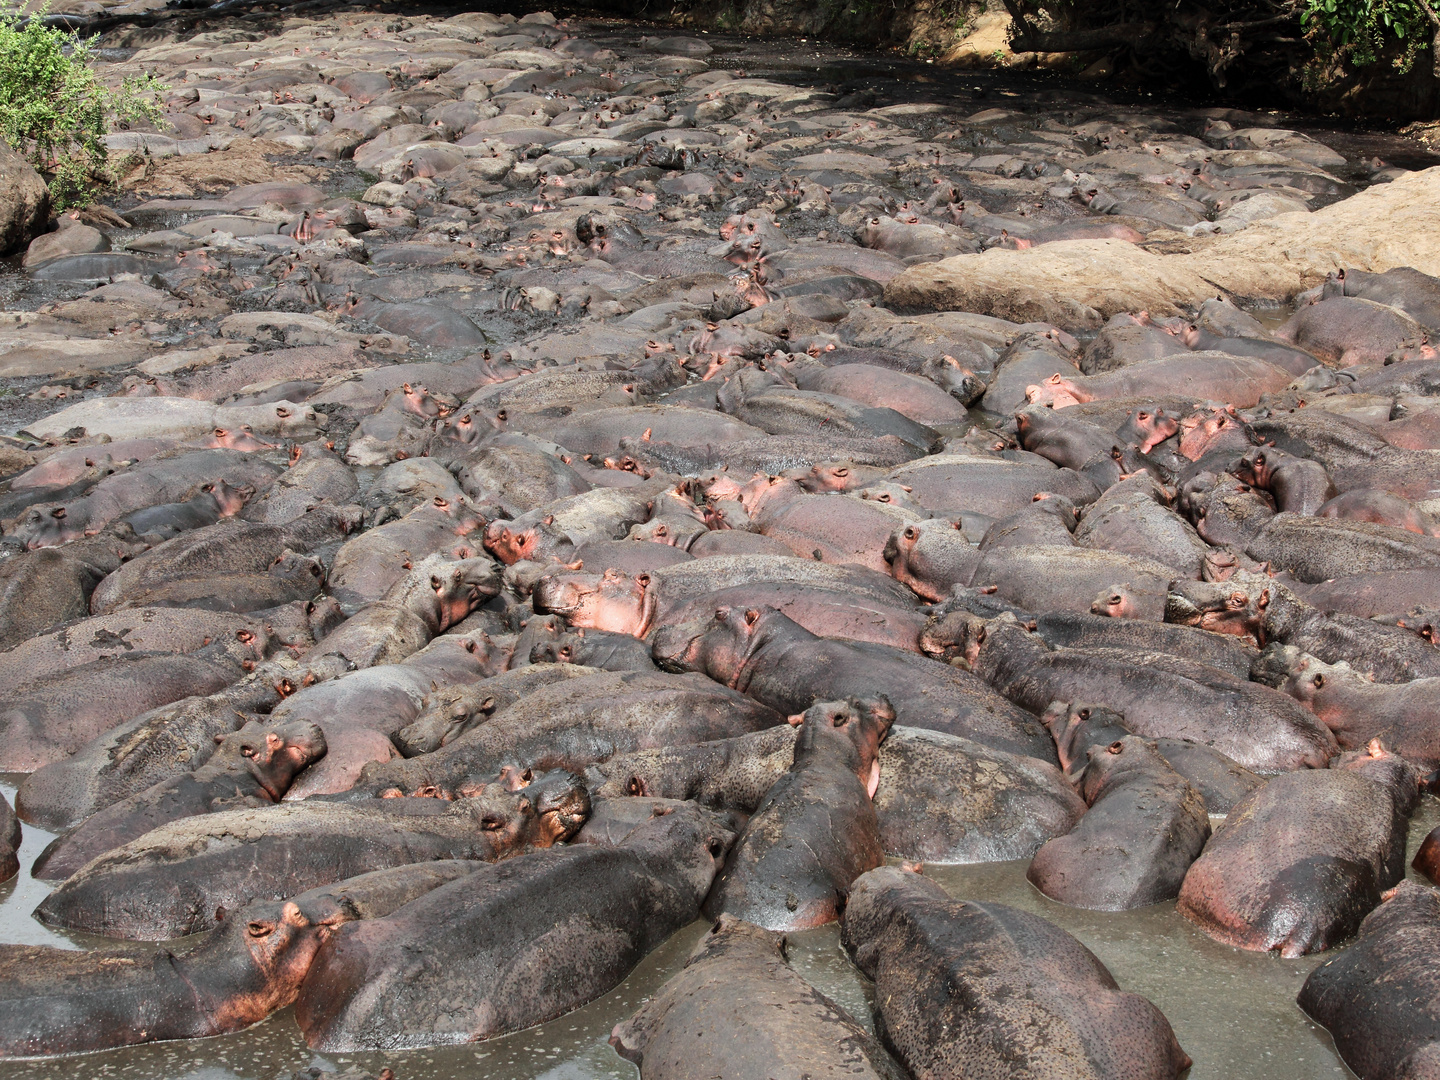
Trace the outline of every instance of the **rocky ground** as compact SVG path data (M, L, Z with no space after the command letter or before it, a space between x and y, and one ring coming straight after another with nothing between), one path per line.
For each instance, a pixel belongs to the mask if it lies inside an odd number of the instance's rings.
M54 886L33 917L84 947L0 945L0 1057L35 1057L237 1032L266 1018L325 1054L392 1051L404 1076L446 1072L403 1051L493 1038L578 1013L658 949L670 967L586 1046L649 1077L797 1075L825 1063L870 1075L1069 1075L1215 1075L1220 1053L1165 1017L1174 987L1120 981L1061 927L1074 911L1154 945L1180 934L1233 980L1254 952L1297 961L1357 941L1307 981L1299 1001L1359 1076L1431 1076L1432 939L1440 840L1419 848L1413 881L1388 902L1440 771L1440 357L1440 162L1417 143L1279 117L1102 97L1053 77L960 73L787 42L665 35L614 22L344 11L215 18L203 33L111 31L104 76L152 72L167 84L165 129L111 134L119 193L54 223L0 277L0 771L21 775L0 843L9 868ZM786 962L778 933L839 923L852 997L837 1006ZM1294 987L1254 979L1249 1009L1295 1025ZM996 866L1028 876L1044 919L998 878L940 869ZM1361 1022L1390 985L1376 971L1404 973L1384 1024ZM16 856L25 829L60 835L42 852Z

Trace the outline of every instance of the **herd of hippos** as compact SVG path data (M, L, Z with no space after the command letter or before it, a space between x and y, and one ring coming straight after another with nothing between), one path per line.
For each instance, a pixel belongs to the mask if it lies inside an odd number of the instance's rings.
M401 20L362 11L275 33L155 45L143 57L167 81L174 136L153 135L158 170L264 138L312 171L201 197L155 198L37 239L25 271L51 301L6 334L66 335L85 375L21 370L0 455L0 770L26 774L0 820L0 851L14 876L22 821L59 834L26 871L54 886L33 916L87 947L0 945L0 1058L42 1057L238 1031L287 1006L318 1051L400 1050L489 1039L561 1016L615 988L647 954L702 916L712 923L688 963L610 1037L646 1080L701 1078L1175 1078L1191 1065L1164 1015L1062 928L1011 906L949 897L922 865L1028 860L1032 885L1058 903L1112 913L1165 902L1218 943L1292 958L1350 944L1312 972L1298 998L1362 1080L1440 1078L1440 892L1405 877L1408 822L1440 770L1440 283L1413 269L1334 273L1268 327L1223 298L1174 319L1122 313L1090 335L962 312L910 315L883 307L882 284L904 269L968 250L1236 223L1235 207L1345 197L1333 151L1296 133L1073 103L957 117L712 69L694 38L609 49L541 16ZM786 962L784 932L838 921L848 955L874 987L873 1027L808 985ZM380 179L360 199L327 186L348 160ZM1414 868L1440 880L1440 836L1431 834Z

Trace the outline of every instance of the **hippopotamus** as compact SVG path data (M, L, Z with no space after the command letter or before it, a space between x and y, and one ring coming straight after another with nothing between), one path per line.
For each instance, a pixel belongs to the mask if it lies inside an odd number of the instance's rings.
M413 562L435 552L459 558L470 557L477 553L480 538L473 536L484 521L463 503L437 498L428 503L419 505L403 517L367 530L345 542L336 554L328 578L328 591L339 602L345 614L353 614L368 603L381 599L388 588L403 577Z
M601 672L572 665L554 665L559 672L553 684L537 687L432 753L405 760L366 766L351 798L394 791L409 795L424 790L456 792L475 777L493 776L505 765L521 770L568 769L578 772L616 753L645 748L685 744L738 735L782 724L785 715L744 695L699 676L633 672ZM479 698L487 689L483 682L473 688Z
M1058 466L1080 471L1093 459L1108 455L1123 444L1116 434L1062 410L1056 410L1040 405L1028 405L1014 413L1019 443L1024 450L1040 455Z
M913 496L925 509L935 514L952 516L967 511L999 518L1027 506L1039 492L1047 492L1068 498L1076 505L1086 505L1100 494L1094 483L1074 470L1050 468L1042 463L1036 464L1015 462L993 457L981 457L957 454L942 454L919 460L892 470L885 479L910 488Z
M889 572L883 554L888 539L898 524L916 518L911 513L867 500L820 495L801 494L776 507L767 506L755 519L756 531L785 543L796 556L829 563L861 565L881 573Z
M1328 949L1353 933L1365 915L1380 902L1382 892L1403 878L1408 819L1418 801L1417 777L1411 766L1374 739L1366 748L1343 755L1332 769L1297 772L1276 777L1237 804L1185 878L1177 910L1214 939L1235 947L1296 957Z
M576 548L590 540L617 540L625 537L632 525L648 520L659 497L674 486L673 479L662 476L628 489L598 488L552 502L509 521L493 521L485 528L484 543L486 550L508 566L522 559L543 561L553 556L562 561L570 561Z
M7 701L0 708L0 769L28 773L67 757L117 724L195 693L209 694L220 690L244 675L243 663L254 661L249 644L235 639L224 639L189 653L146 653L109 657L49 674L10 688Z
M1258 644L1277 642L1292 646L1327 663L1344 662L1384 683L1440 676L1440 657L1430 644L1404 628L1340 612L1323 610L1301 599L1276 578L1240 570L1222 582L1173 582L1166 599L1166 621L1246 638Z
M1207 327L1190 322L1181 327L1176 336L1188 348L1198 351L1210 351L1262 359L1299 376L1320 365L1320 359L1303 349L1294 347L1268 336L1254 336L1250 333L1234 334L1219 334Z
M43 901L34 914L46 924L110 936L161 941L210 929L230 911L258 897L287 896L372 870L432 859L498 859L567 839L578 830L589 810L588 793L567 774L557 774L514 792L488 791L480 797L452 802L428 799L382 799L365 804L291 803L255 809L230 810L171 822L94 860Z
M1040 493L1030 505L994 522L984 533L977 546L980 552L999 546L1075 546L1074 534L1080 510L1064 497ZM903 534L896 537L893 550L899 555L902 541L911 539ZM914 557L915 548L907 543L906 562Z
M156 505L125 515L118 520L130 527L138 537L152 544L157 544L190 530L213 524L222 518L236 515L244 509L251 489L236 489L222 479L203 486L200 492L188 500Z
M1105 746L1090 746L1078 787L1089 809L1070 833L1049 841L1036 852L1026 876L1041 892L1062 903L1094 910L1128 910L1175 898L1190 866L1199 855L1211 831L1203 795L1167 762L1153 742L1126 734Z
M1355 671L1347 662L1327 664L1293 646L1271 645L1265 650L1272 665L1285 675L1278 687L1306 706L1331 729L1343 750L1358 749L1377 738L1427 778L1440 771L1440 678L1431 677L1396 683L1379 683Z
M501 434L492 438L457 464L455 474L464 493L479 502L492 502L513 516L518 516L557 500L586 492L592 486L570 466L526 437L512 434Z
M1440 537L1440 522L1409 500L1381 490L1359 488L1331 498L1315 511L1316 516L1324 518L1338 518L1371 522L1403 529L1423 536Z
M926 425L963 423L967 417L966 406L943 387L927 378L865 363L832 363L791 364L788 369L795 378L799 389L842 397L875 408L890 408L918 424Z
M1038 916L996 903L953 900L936 884L908 868L889 866L871 871L854 882L842 924L842 942L862 972L875 982L875 1012L897 1061L915 1076L1018 1076L1017 1062L1030 1074L1091 1080L1124 1075L1157 1080L1175 1080L1191 1064L1162 1013L1146 998L1121 991L1108 969L1074 937Z
M1178 386L1184 386L1198 399L1215 399L1239 409L1254 407L1264 395L1280 391L1293 380L1294 374L1286 368L1260 358L1233 356L1223 352L1189 352L1135 364L1093 376L1057 374L1026 389L1026 398L1033 404L1050 404L1057 408L1098 400L1143 397L1166 393Z
M31 876L44 880L63 880L100 855L137 838L164 823L185 817L244 806L261 806L281 800L297 774L326 753L325 735L316 725L305 722L265 723L252 720L235 733L216 737L221 748L194 772L174 777L105 808L47 846L34 863Z
M776 1075L846 1075L861 1080L901 1080L903 1074L876 1039L839 1005L812 987L787 964L784 937L728 915L722 915L697 945L683 968L629 1019L614 1027L609 1040L619 1054L639 1067L641 1080L679 1080L696 1075L721 1076L738 1080L765 1080Z
M1150 740L1169 766L1202 795L1208 815L1225 815L1243 797L1266 781L1211 747L1186 739L1160 738ZM1041 718L1057 743L1057 752L1066 776L1078 789L1082 783L1092 747L1103 749L1132 734L1121 715L1103 706L1081 703L1052 702Z
M8 648L63 624L90 615L90 597L101 580L121 565L122 557L139 553L143 546L111 535L103 535L84 541L77 541L58 549L46 548L20 553L0 562L0 648Z
M976 587L997 586L997 597L1028 610L1086 612L1161 622L1167 588L1177 574L1176 569L1153 559L1100 549L1017 545L990 549L982 554L968 583ZM1098 597L1102 611L1096 611Z
M886 854L931 863L965 863L1002 861L1030 856L1043 841L1070 830L1085 807L1053 766L1031 757L1004 753L945 733L895 725L880 748L880 784L872 800ZM782 726L752 734L706 743L621 754L591 768L587 775L594 797L613 800L629 796L695 799L708 806L750 814L792 763L796 730Z
M1232 472L1242 482L1269 492L1273 497L1278 511L1313 516L1337 494L1334 484L1323 466L1318 462L1293 456L1272 447L1256 447L1246 453Z
M1321 288L1322 300L1340 296L1357 297L1398 309L1428 330L1440 331L1440 280L1410 267L1396 267L1379 274L1344 268L1331 274Z
M1142 652L1158 652L1199 662L1241 679L1248 679L1258 651L1237 636L1212 632L1174 623L1157 623L1113 618L1103 615L1062 612L1048 612L1038 615L1017 615L1027 626L1033 621L1035 633L1051 648L1127 649ZM993 610L974 614L996 615L1002 612ZM941 614L942 608L936 607L931 615Z
M1007 614L988 620L956 610L933 621L920 643L932 655L957 657L1009 699L1038 715L1053 701L1100 701L1125 717L1128 728L1147 738L1189 738L1217 749L1245 767L1264 774L1300 768L1323 768L1339 749L1329 730L1291 698L1270 688L1231 677L1216 669L1162 654L1096 649L1051 649Z
M1366 619L1408 610L1416 606L1429 609L1440 607L1440 576L1427 569L1369 572L1342 576L1329 581L1312 584L1289 580L1284 583L1299 599L1321 611L1354 615Z
M1116 482L1086 509L1074 531L1074 542L1079 546L1116 552L1174 567L1178 576L1197 578L1201 576L1205 557L1210 549L1193 527L1170 507L1174 492L1161 487L1146 473Z
M530 663L578 664L609 671L657 671L651 658L649 648L641 641L630 635L581 628L571 632L558 635L550 642L537 642L530 651Z
M321 947L296 1002L296 1018L309 1046L323 1052L472 1042L523 1029L576 1008L610 990L649 952L696 918L734 836L711 812L692 804L640 824L616 846L582 845L525 855L438 888L385 918L350 924ZM566 929L567 920L590 929L579 936ZM456 1000L470 1001L471 1008L454 1010Z
M1177 434L1180 430L1179 419L1163 408L1155 409L1140 408L1131 411L1116 432L1117 437L1126 444L1133 446L1142 453L1148 454L1158 446Z
M1035 719L1012 705L967 672L898 649L816 637L772 607L718 608L709 619L659 628L652 641L652 657L663 670L698 671L788 715L804 712L817 700L828 700L840 693L857 698L882 693L894 706L897 722L956 735L1005 752L1032 756L1054 763L1053 745Z
M1439 993L1432 958L1440 939L1440 894L1414 881L1403 881L1383 895L1383 902L1361 921L1355 940L1346 950L1312 970L1296 1000L1305 1013L1329 1031L1345 1064L1364 1080L1393 1076L1397 1080L1423 1080L1440 1062L1440 1031L1436 1030L1435 1003Z
M791 470L811 468L816 463L839 458L884 471L921 457L922 451L893 436L874 438L837 435L769 435L758 431L754 437L694 445L668 443L661 440L627 436L620 439L616 461L625 461L648 470L658 469L677 474L699 474L711 469L727 468L741 476L748 476L757 471L776 475Z
M0 654L0 690L9 695L21 684L97 661L142 653L192 653L223 639L234 640L236 662L263 660L284 647L272 635L265 612L237 614L175 608L140 608L79 620L58 631L33 637Z
M649 637L657 627L690 620L732 603L769 603L814 632L913 649L920 626L915 597L889 577L864 567L764 555L708 557L629 578L616 574L590 575L566 572L548 573L537 582L533 599L537 611L561 613L571 625Z
M535 662L499 673L474 683L436 689L425 697L415 720L392 736L392 740L404 756L411 757L434 752L539 687L598 672L601 668L584 666L577 661L562 664L545 661ZM362 797L371 797L367 791Z
M831 432L843 436L862 438L892 436L922 453L933 451L939 440L938 432L926 425L919 423L888 407L872 407L835 394L795 389L779 383L752 390L733 378L719 391L719 406L728 414L771 435L822 435Z
M275 595L275 587L264 584L267 578L282 583L288 562L318 546L343 538L355 521L346 511L322 505L283 525L267 525L228 519L180 535L153 548L110 573L95 589L90 603L93 614L107 614L127 606L159 605L204 607L212 610L255 611L300 599L311 600L323 586L323 567L314 559L299 576L310 583L299 590L305 595Z
M226 915L216 927L176 946L112 946L78 952L43 946L0 945L0 971L5 972L0 998L0 1057L35 1057L84 1052L153 1041L205 1037L239 1031L294 1001L319 947L346 921L382 917L430 890L474 872L482 863L456 860L404 866L365 874L281 900L260 899Z
M1426 332L1421 325L1399 309L1363 298L1340 295L1302 306L1281 326L1274 331L1276 337L1305 349L1327 363L1341 368L1363 363L1381 363L1405 342L1423 340Z
M879 748L896 716L887 699L878 699L818 702L804 712L790 770L773 785L756 808L705 904L712 917L727 914L773 930L799 929L837 921L852 880L885 861L873 800L880 778Z
M1120 313L1113 316L1086 347L1079 360L1080 371L1086 375L1093 375L1130 365L1184 352L1189 348L1177 335L1150 321L1148 315Z

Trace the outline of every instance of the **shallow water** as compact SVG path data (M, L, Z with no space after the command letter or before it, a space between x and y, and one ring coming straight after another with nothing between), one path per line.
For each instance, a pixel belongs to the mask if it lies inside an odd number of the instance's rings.
M1339 1059L1328 1034L1303 1015L1293 1001L1309 972L1334 952L1291 961L1217 945L1178 915L1172 902L1128 913L1088 912L1053 903L1025 881L1026 861L987 865L927 867L926 872L957 897L1002 902L1041 915L1075 935L1108 966L1123 989L1148 996L1167 1016L1193 1062L1189 1080L1337 1080L1354 1076ZM639 1072L608 1046L608 1034L678 971L707 926L697 921L655 951L619 987L581 1009L536 1028L482 1044L389 1054L317 1055L306 1047L288 1008L245 1032L213 1039L148 1045L65 1059L0 1065L0 1077L18 1080L287 1080L294 1071L316 1064L327 1069L391 1065L400 1080L632 1080ZM789 956L796 971L871 1028L870 987L841 950L836 926L790 935ZM50 886L29 878L29 865L51 837L27 826L20 877L0 886L0 942L77 947L88 940L54 934L29 916ZM1426 796L1411 823L1408 858L1440 820L1440 800ZM13 800L15 777L3 777L0 791Z

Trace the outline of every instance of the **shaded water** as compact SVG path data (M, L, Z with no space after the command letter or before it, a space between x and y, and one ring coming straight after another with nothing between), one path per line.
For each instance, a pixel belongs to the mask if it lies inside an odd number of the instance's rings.
M1172 902L1128 913L1092 913L1055 904L1032 888L1025 879L1026 861L987 865L927 867L926 872L958 898L999 901L1041 915L1075 935L1104 961L1124 989L1150 997L1165 1013L1194 1063L1189 1079L1341 1080L1354 1075L1338 1059L1328 1034L1303 1015L1293 1001L1309 972L1334 952L1290 961L1217 945L1178 915ZM530 1030L481 1044L388 1054L318 1055L306 1047L288 1008L245 1032L213 1039L150 1045L64 1059L0 1065L0 1078L20 1080L277 1080L313 1064L329 1069L391 1065L400 1080L623 1080L639 1073L608 1046L608 1034L678 971L707 926L697 921L650 955L619 987L584 1008ZM834 926L791 935L789 953L794 969L870 1027L870 987L848 961ZM51 837L27 827L20 876L0 886L0 941L77 947L99 940L55 935L28 914L50 888L29 878L29 865ZM1410 856L1440 819L1440 801L1426 795L1410 826ZM0 778L0 790L13 799L13 777Z

